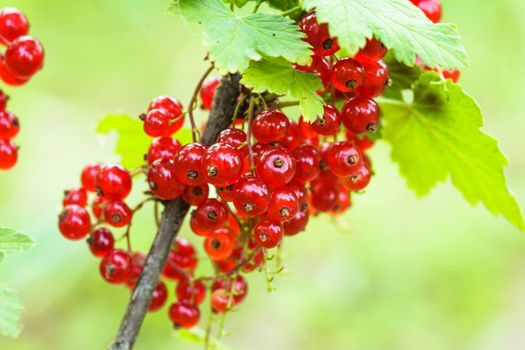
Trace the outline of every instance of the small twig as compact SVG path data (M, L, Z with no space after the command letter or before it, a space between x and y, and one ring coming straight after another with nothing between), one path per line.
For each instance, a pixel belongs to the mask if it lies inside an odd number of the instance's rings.
M254 113L254 99L251 95L250 100L248 112L248 121L247 140L247 144L249 157L250 165L251 170L254 171L255 169L255 164L253 151L252 146L252 128Z
M204 82L208 76L214 69L214 63L212 63L209 68L208 68L200 79L198 83L195 88L194 92L189 103L188 109L188 113L192 129L193 142L199 141L199 132L195 120L193 112L196 106L198 96Z
M297 6L286 11L284 11L280 14L283 16L287 16L297 11L302 10L302 6L300 5L298 6Z

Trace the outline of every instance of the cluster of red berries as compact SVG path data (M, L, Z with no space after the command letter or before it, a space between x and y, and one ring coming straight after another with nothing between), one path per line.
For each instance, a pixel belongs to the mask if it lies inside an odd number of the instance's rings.
M27 82L36 72L42 68L44 55L43 49L40 43L31 37L27 36L29 29L29 22L23 13L19 9L9 7L0 9L0 46L7 46L4 52L0 52L0 79L7 84L15 86L21 85ZM6 170L11 168L16 164L18 157L18 147L11 141L18 133L20 128L19 119L12 113L6 110L8 96L0 89L0 170Z

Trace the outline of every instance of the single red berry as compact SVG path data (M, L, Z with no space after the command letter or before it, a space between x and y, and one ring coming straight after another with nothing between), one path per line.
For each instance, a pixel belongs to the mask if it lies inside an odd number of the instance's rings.
M303 39L313 47L314 53L317 56L328 56L333 54L339 50L339 46L336 38L330 37L327 23L319 24L315 13L310 13L303 17L299 22L299 26L302 32L306 34L307 38Z
M279 110L273 109L269 109L258 114L253 121L252 129L253 135L258 142L262 144L267 144L283 140L287 134L290 126L290 122L287 116Z
M70 205L65 207L59 216L58 226L60 231L65 238L72 240L78 240L84 238L89 232L91 228L91 220L89 215L87 211L83 208L77 205Z
M370 168L367 164L362 164L352 176L346 177L342 183L345 188L350 191L354 191L355 192L360 191L366 188L370 182L372 176L372 172Z
M208 77L204 82L202 86L200 91L200 95L202 103L203 108L207 110L211 109L216 90L220 84L221 80L220 77Z
M223 260L229 257L232 253L235 247L236 242L233 237L229 234L225 233L221 231L218 232L214 231L208 236L206 238L204 242L204 249L208 256L213 260Z
M133 213L126 203L122 201L114 201L106 204L104 211L104 217L106 222L110 225L114 227L123 227L129 225L133 216Z
M190 186L185 186L184 190L182 195L184 200L187 203L191 205L197 206L202 203L208 198L209 192L209 187L207 183L202 185Z
M223 279L216 279L213 283L211 288L213 292L219 289L223 289L229 293L233 290L233 299L236 305L241 302L245 299L248 292L248 285L245 279L242 275L238 275L234 282L233 278ZM231 284L234 283L234 285Z
M295 122L291 120L290 121L290 127L286 137L282 140L281 139L281 143L284 147L290 151L294 150L301 145L305 143L305 140L302 134L300 126Z
M0 170L6 170L12 168L16 163L18 159L18 149L16 145L12 142L8 140L0 140Z
M20 37L28 34L29 30L29 23L26 17L23 12L16 8L11 7L7 7L0 10L0 43L5 45L11 42Z
M317 148L309 145L304 145L297 148L293 151L293 156L296 161L296 171L295 175L293 179L298 182L304 184L313 180L319 175L320 169L320 154Z
M345 104L342 111L342 117L343 123L347 129L357 134L368 133L374 133L377 131L380 113L380 110L378 105L373 99L362 96L357 96L348 100Z
M168 137L174 133L171 132L169 116L166 111L161 109L151 109L143 118L143 129L146 134L152 137Z
M176 328L184 328L188 329L196 326L199 321L200 317L200 312L199 308L195 305L184 301L179 301L172 304L169 310L169 315L170 319L173 323Z
M388 51L385 45L379 40L374 38L370 39L367 39L365 46L355 55L354 59L365 65L371 64L376 62L384 58Z
M206 149L204 146L198 143L192 143L186 145L181 148L175 157L174 163L175 163L177 171L176 173L179 180L186 185L196 185L203 184L206 180L206 175L202 160Z
M462 73L458 70L443 70L442 73L444 78L446 79L450 79L455 83L457 83L459 81L461 74Z
M148 172L147 177L147 181L150 189L156 197L162 200L172 200L182 195L185 187L178 179L176 175L176 166L172 160L160 159L153 163Z
M209 198L201 204L191 213L190 226L193 232L198 235L206 236L214 230L224 225L228 218L228 210L225 204L214 198Z
M95 217L95 218L99 219L102 217L104 209L108 201L103 197L96 197L91 206L92 206L92 211Z
M162 308L165 304L167 300L168 295L168 291L166 286L164 282L160 281L159 281L156 287L153 292L151 301L148 310L149 312L153 312L157 311Z
M245 132L239 129L234 128L230 128L222 131L217 138L217 143L225 143L230 145L240 150L243 155L245 155L248 153L247 142L247 136Z
M91 163L86 166L82 171L81 176L81 182L82 186L86 191L91 192L95 192L96 190L96 180L101 167L99 164L95 163Z
M30 80L30 77L19 77L17 76L9 70L6 64L5 60L0 58L0 78L7 84L13 86L18 86L22 85L26 83Z
M268 187L264 182L257 178L252 176L248 176L243 178L234 186L233 203L238 212L245 215L254 216L258 216L264 214L268 207L270 199L270 191Z
M423 12L427 17L429 19L434 23L436 23L440 22L442 15L442 10L441 1L439 0L426 0L424 1L420 1L417 5Z
M7 48L5 52L5 64L8 69L15 77L24 79L32 76L43 67L44 50L40 42L33 38L28 36L22 36L13 41Z
M228 305L230 304L230 296L229 292L224 289L221 288L214 291L213 292L211 296L211 306L214 312L221 314L227 311L229 306L232 307L235 305ZM232 304L233 304L233 298L231 303Z
M318 94L322 94L326 92L330 85L330 76L331 66L329 62L326 58L317 56L312 56L312 63L308 66L295 65L294 68L297 70L309 73L316 74L320 78L323 85L323 90L317 91Z
M0 108L0 139L9 140L13 138L18 134L20 127L19 119L11 112L3 111L2 112Z
M337 195L337 199L336 203L330 211L331 216L338 216L346 212L347 210L351 205L351 198L349 193L347 189L342 186L339 186L338 189Z
M253 236L258 245L265 248L274 248L278 246L282 240L283 236L283 230L279 222L268 219L263 219L257 223L254 228Z
M294 192L290 189L286 187L283 187L278 189L273 190L271 196L270 203L268 207L267 214L271 219L277 222L283 222L291 220L299 210L299 202Z
M215 189L222 200L228 202L232 202L234 199L234 192L235 184L230 184L232 185L224 186L220 186ZM247 164L246 161L245 164Z
M125 168L119 165L106 165L101 168L96 177L96 188L99 195L111 200L121 200L127 197L131 190L132 186L132 182L130 174Z
M363 66L365 67L365 79L363 84L358 90L358 94L361 95L372 98L379 96L382 94L388 85L389 81L389 68L383 60Z
M176 289L177 301L183 301L188 302L192 304L199 305L204 301L206 294L206 286L202 281L198 279L194 280L188 279L184 279L178 282Z
M242 153L237 148L225 143L216 143L206 150L203 157L203 166L206 170L206 181L217 186L226 186L235 183L243 172L244 165Z
M87 240L90 250L94 256L98 257L102 257L111 251L114 247L114 237L110 230L105 228L99 228L92 232L90 236Z
M132 265L132 258L129 252L119 249L114 249L105 255L101 261L99 267L100 273L104 279L108 282L112 284L120 284L125 282L131 277L132 271L131 269Z
M64 191L63 206L72 205L74 204L79 206L84 207L87 205L87 195L86 191L82 188L77 188L79 189L73 189Z
M138 251L136 251L132 253L131 257L132 261L131 266L131 274L129 278L127 279L126 284L128 288L132 289L135 285L139 278L141 273L147 257L145 253Z
M299 210L293 218L293 219L284 223L283 224L284 235L289 236L293 236L305 230L309 220L309 214L307 211Z
M182 128L184 121L184 116L182 112L183 108L182 104L174 97L166 96L159 96L152 101L149 106L148 111L159 109L164 111L168 118L168 125L167 136L173 134Z
M340 91L349 93L357 91L359 87L363 85L365 76L365 72L364 68L361 63L353 59L349 58L345 58L340 60L332 67L331 74L331 81L335 88Z
M302 184L294 181L286 185L286 188L293 192L295 195L297 199L299 206L299 210L306 211L308 210L308 191L305 186L306 185Z
M359 149L352 143L345 141L332 144L326 153L324 159L332 172L336 175L342 177L353 175L362 163L363 156Z
M6 94L0 89L0 112L4 112L7 106L7 103L9 99L9 96Z
M274 188L280 187L290 182L296 173L296 161L285 148L275 148L265 152L264 151L256 165L256 171L259 178L266 183L269 187Z
M159 159L164 159L173 160L175 156L180 149L181 145L177 139L169 137L161 137L155 139L151 144L148 151L146 158L149 165L153 164L153 162Z
M327 212L333 209L337 205L339 197L339 185L328 182L322 181L315 185L311 187L311 202L312 206L315 210L323 212Z
M192 273L195 269L198 263L198 260L195 249L189 241L185 239L178 238L176 241L169 254L167 262L163 270L162 274L167 278L179 281L186 277L186 273Z
M324 106L324 112L323 116L317 117L315 121L311 123L311 127L320 135L332 135L338 132L341 124L341 115L337 109L333 106L328 104Z

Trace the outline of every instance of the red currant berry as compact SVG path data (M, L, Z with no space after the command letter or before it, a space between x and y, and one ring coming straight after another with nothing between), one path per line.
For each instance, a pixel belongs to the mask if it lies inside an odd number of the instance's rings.
M9 96L7 95L0 89L0 112L4 112L7 106L7 103L9 99Z
M289 236L293 236L305 230L309 220L309 214L307 211L299 210L293 218L293 219L284 223L283 224L284 235Z
M164 111L168 118L168 136L176 132L181 129L184 123L184 115L182 114L183 106L176 98L168 96L159 96L152 101L149 106L148 111L159 109Z
M234 199L234 190L235 184L230 184L232 185L217 187L216 190L218 194L222 200L228 202L232 202Z
M238 212L241 214L252 216L258 216L264 214L268 207L270 199L270 191L268 187L264 182L257 178L252 176L242 178L234 187L233 203Z
M312 206L315 210L323 212L327 212L333 209L337 205L339 197L339 185L328 182L322 181L311 188L311 202Z
M110 200L121 200L127 197L131 190L132 182L129 172L123 167L119 165L106 165L101 168L96 178L96 186L98 194Z
M232 253L235 247L235 241L231 235L220 231L215 231L205 238L204 245L204 249L208 256L213 260L223 260L229 257Z
M365 66L365 79L364 83L358 90L358 94L361 95L372 98L379 96L382 94L388 85L389 81L389 68L383 60L381 60L374 63Z
M228 218L228 210L225 204L213 198L209 198L201 204L192 212L190 222L191 228L196 235L206 236L214 230L224 225Z
M59 220L58 225L60 231L65 238L72 240L78 240L84 238L89 232L91 228L91 220L89 215L87 211L83 208L77 205L70 205L65 207L59 216Z
M188 240L184 239L178 238L168 256L168 261L163 270L163 276L172 279L179 280L185 276L185 272L192 272L196 268L198 261L195 249Z
M5 45L11 42L20 37L28 34L29 30L29 23L25 15L18 8L7 7L0 10L0 43Z
M114 227L123 227L129 225L133 216L133 213L126 203L122 201L114 201L106 204L104 211L104 217L106 222L110 225Z
M152 137L168 137L172 134L169 123L170 121L168 115L166 111L161 109L151 109L143 118L143 129L146 134Z
M204 202L208 198L209 192L209 187L206 183L202 185L190 186L186 186L182 195L184 200L187 203L191 205L197 206Z
M40 42L29 36L22 36L13 41L7 48L5 54L5 64L9 71L17 78L29 78L42 68L44 57L44 50Z
M8 140L0 140L0 170L6 170L12 168L16 163L18 159L18 150L16 145L12 142Z
M440 0L426 0L424 1L420 1L417 5L423 12L427 17L429 19L434 23L436 23L440 22L442 15L442 8Z
M201 88L200 95L202 103L203 108L207 110L211 109L216 90L220 84L221 80L220 77L208 77L204 82Z
M357 134L368 133L374 133L377 131L380 112L378 104L372 99L362 96L357 96L348 100L343 107L342 116L343 123L347 129Z
M126 282L127 287L131 289L134 288L135 285L139 278L146 260L146 254L142 252L137 251L132 253L131 259L132 257L131 269L131 274L127 281Z
M102 257L111 251L114 247L114 237L110 230L103 228L99 228L93 231L87 241L89 246L90 250L94 256L98 257Z
M82 186L86 191L91 192L95 192L96 190L96 180L101 167L100 165L95 163L91 163L84 168L81 174L81 180Z
M290 121L290 127L287 136L281 142L284 147L290 151L294 150L301 145L305 143L305 140L302 134L301 129L298 124L293 121Z
M313 180L319 175L320 169L320 154L317 148L309 145L304 145L297 148L293 151L293 156L296 161L296 171L295 175L293 179L298 182L304 184Z
M442 70L443 77L446 79L450 79L455 83L457 83L459 81L461 73L459 70L444 70L443 72Z
M286 115L278 110L274 109L269 109L258 114L253 122L252 129L253 135L258 142L262 144L268 144L281 141L286 137L290 126L290 121Z
M348 58L339 60L332 68L331 73L331 79L332 83L337 90L348 93L357 91L358 88L364 83L365 73L364 67L358 61Z
M299 210L306 211L307 211L308 207L308 191L304 185L296 182L292 182L285 186L287 188L294 193L298 201L299 205Z
M13 138L18 134L20 127L19 121L17 117L13 113L5 111L0 111L0 139L9 140Z
M227 311L230 303L229 293L224 289L221 288L214 291L213 292L211 296L211 306L214 312L219 313L223 313ZM233 308L233 305L229 306Z
M95 218L99 219L102 217L103 213L103 211L107 203L107 200L103 197L96 197L92 204L92 211L95 217Z
M63 206L72 205L77 205L81 207L85 207L87 204L87 195L86 191L82 188L77 189L67 190L64 192L63 205Z
M312 62L310 66L304 66L296 65L293 67L297 70L309 73L316 74L320 78L323 85L324 90L317 91L318 94L322 94L326 92L330 85L330 76L331 66L329 62L326 58L317 56L312 56Z
M351 198L349 193L347 189L346 189L342 186L341 185L338 189L337 197L337 201L333 208L329 211L332 216L337 216L342 214L346 212L346 211L351 205Z
M265 152L264 151L256 165L256 170L258 177L266 183L269 187L274 188L280 187L290 182L296 172L296 161L285 148L275 148Z
M346 135L347 140L351 142L356 144L359 149L363 152L371 148L375 143L376 142L368 137L369 136L363 135L359 135L355 134L352 132L347 130Z
M248 153L247 142L247 136L245 132L239 129L234 128L230 128L222 131L219 135L217 139L217 143L225 143L230 145L240 150L243 155L245 155Z
M324 106L324 113L322 117L317 117L315 121L311 123L311 128L321 135L332 135L338 132L341 124L341 115L337 109L333 106L328 104Z
M182 147L177 154L174 161L177 170L176 174L181 182L186 185L196 185L203 184L206 180L206 175L202 160L206 149L204 146L198 143L191 143Z
M365 47L364 47L355 55L354 59L365 65L371 64L376 62L384 58L388 51L385 45L379 40L373 38L371 39L367 39Z
M100 263L99 269L102 276L106 281L112 284L120 284L125 282L131 277L132 271L132 258L130 254L126 251L119 249L115 249L107 253L103 258Z
M157 285L153 292L151 302L148 309L149 312L153 312L157 311L162 308L165 304L167 300L168 295L168 291L166 286L164 282L160 281Z
M242 153L237 148L225 143L216 143L205 151L203 158L203 166L206 170L206 178L209 183L218 186L226 186L235 183L243 172L244 165Z
M153 163L148 172L147 177L147 181L150 189L156 197L162 200L172 200L182 195L185 187L177 178L176 173L177 169L173 161L164 159L160 159Z
M362 190L366 188L370 182L372 176L372 172L367 164L362 164L354 174L346 178L345 179L342 184L347 190L356 192Z
M193 280L188 279L184 279L178 282L176 289L177 300L184 301L197 305L201 304L204 300L206 295L206 287L204 283L199 279Z
M278 246L282 240L283 236L283 230L279 222L274 221L269 219L263 219L255 225L254 230L253 236L255 240L258 245L264 248L274 248Z
M222 279L216 279L213 283L211 288L213 292L214 291L219 289L223 289L229 293L233 290L233 298L235 303L238 304L244 300L248 292L248 285L245 279L242 275L238 275L235 281L231 278L226 280ZM231 285L235 282L234 286Z
M146 157L149 165L154 164L152 163L159 159L164 159L173 160L175 156L180 149L181 145L178 140L170 137L161 137L156 139L152 142L150 146Z
M24 84L29 81L30 77L19 77L17 76L9 70L5 62L5 60L1 59L0 60L0 78L7 84L13 86L19 86Z
M184 301L179 301L172 304L169 310L169 315L170 319L173 323L176 328L184 328L188 329L196 326L199 321L200 317L200 312L199 308L195 305Z
M309 13L300 20L299 25L302 32L306 34L307 38L303 39L312 46L316 56L328 56L333 54L339 50L339 46L336 38L330 37L327 23L319 24L315 13Z
M285 187L274 190L272 193L269 206L267 212L268 216L273 220L279 222L283 222L291 220L299 210L299 203L297 197L293 191L286 187Z
M353 175L362 163L363 155L354 144L346 141L342 141L331 145L327 152L324 159L333 173L338 176L343 177Z

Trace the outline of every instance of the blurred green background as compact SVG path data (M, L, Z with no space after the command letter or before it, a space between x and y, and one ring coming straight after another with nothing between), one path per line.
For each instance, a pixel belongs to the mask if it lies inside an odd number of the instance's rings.
M525 349L525 237L500 218L494 218L482 207L471 208L449 184L442 185L427 198L417 200L389 160L389 147L381 143L372 152L377 175L366 194L354 197L355 207L335 224L328 219L315 219L306 233L285 242L285 265L290 272L277 277L277 293L266 294L263 273L250 275L250 296L238 311L228 316L225 343L235 349L250 350L267 349L406 350L463 349L467 350ZM194 86L204 67L200 35L178 18L164 13L169 0L102 0L80 1L54 0L1 1L0 5L20 7L30 18L33 34L46 45L46 68L22 89L6 88L11 96L10 109L20 116L23 128L17 142L22 145L20 162L14 170L0 174L0 224L30 233L38 242L38 247L24 254L10 257L0 264L0 279L16 286L25 305L23 334L15 341L0 337L0 349L27 350L105 349L117 330L129 293L125 288L106 285L99 277L97 260L91 256L83 242L68 242L55 229L63 189L78 185L80 168L90 160L113 161L114 138L96 135L96 121L107 113L122 112L137 116L154 96L172 93L187 104ZM473 62L463 75L462 84L480 102L486 117L485 130L496 136L509 158L508 179L521 205L525 207L525 182L524 131L525 90L521 77L525 77L525 2L518 0L483 1L473 0L444 0L445 20L458 24ZM171 328L165 309L148 317L137 344L137 349L197 349L201 346L182 340ZM138 244L148 243L155 233L150 221L144 219L133 229ZM181 235L192 237L186 228Z

